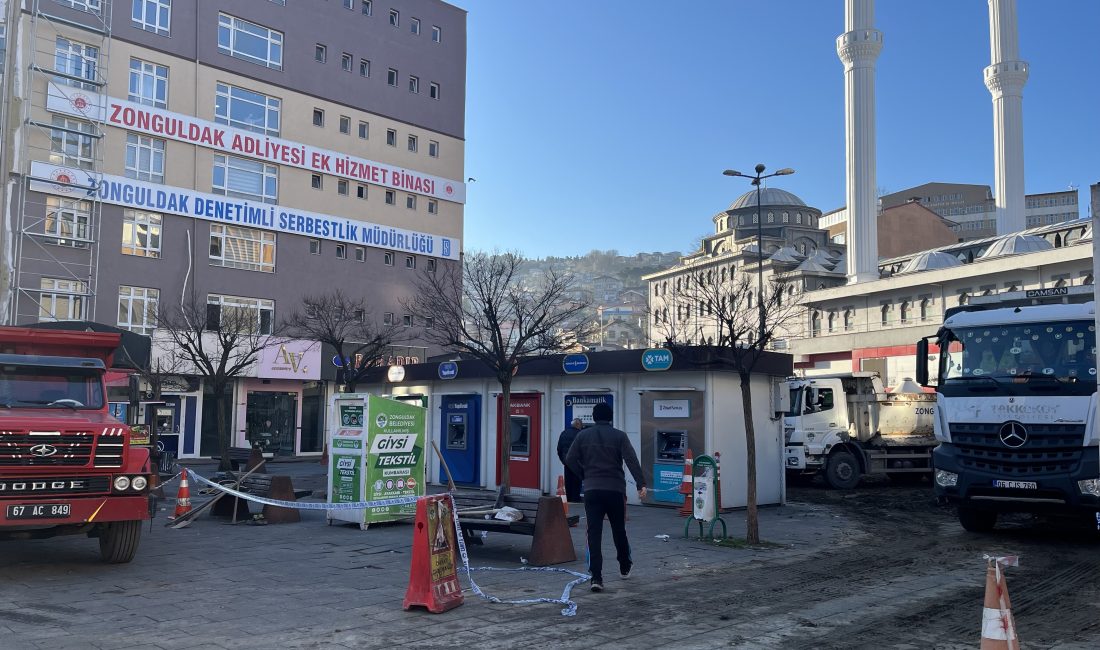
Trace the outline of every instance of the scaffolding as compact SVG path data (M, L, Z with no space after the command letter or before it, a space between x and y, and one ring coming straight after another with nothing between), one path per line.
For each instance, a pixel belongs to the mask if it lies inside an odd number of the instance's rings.
M20 63L20 72L26 75L18 87L22 113L15 170L20 176L19 197L11 203L16 206L17 234L14 238L14 298L9 323L66 320L95 320L102 204L97 191L103 174L106 87L111 38L111 0L30 0L18 26L9 26L22 34L20 49L29 60ZM58 106L71 106L73 110L53 110Z

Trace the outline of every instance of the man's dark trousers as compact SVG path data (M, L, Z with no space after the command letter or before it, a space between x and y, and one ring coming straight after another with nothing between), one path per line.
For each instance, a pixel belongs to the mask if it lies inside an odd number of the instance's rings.
M612 490L585 490L584 501L587 523L587 534L589 561L589 569L594 583L603 581L602 569L603 563L601 543L602 539L603 522L605 514L610 524L620 570L629 569L632 563L629 544L625 527L625 493Z
M581 480L568 466L564 466L564 480L567 502L579 503L581 500Z

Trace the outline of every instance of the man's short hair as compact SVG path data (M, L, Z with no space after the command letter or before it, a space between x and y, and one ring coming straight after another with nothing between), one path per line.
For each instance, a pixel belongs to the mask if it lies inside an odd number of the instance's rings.
M574 418L571 423L574 427L579 428L583 427L583 420L580 418Z

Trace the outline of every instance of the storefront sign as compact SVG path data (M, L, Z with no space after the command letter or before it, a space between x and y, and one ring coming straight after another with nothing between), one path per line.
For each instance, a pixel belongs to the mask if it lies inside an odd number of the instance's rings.
M282 342L264 347L259 353L256 373L256 377L268 379L320 380L320 342L297 340L287 340Z
M269 163L284 165L460 203L465 203L465 187L463 183L317 147L243 130L194 117L106 96L76 88L48 83L47 111L85 118L119 128L256 159Z
M405 367L398 365L390 367L387 372L387 380L392 383L397 383L403 381L405 377Z
M566 394L564 402L565 426L569 426L573 419L580 418L585 426L590 426L595 423L592 417L592 411L595 405L603 403L613 408L613 394L608 393L604 394Z
M661 371L668 370L672 364L672 352L666 349L647 349L642 356L642 366L645 371Z
M443 362L439 364L437 372L440 379L447 380L455 379L458 374L458 366L456 362L450 361L446 362Z
M589 358L584 354L568 354L563 359L563 371L567 374L582 374L587 371L589 364Z
M31 175L35 178L57 181L31 180L30 190L81 199L89 199L96 195L102 203L172 214L219 223L228 223L279 232L448 259L459 259L459 240L441 236L267 204L238 199L109 175L91 174L84 171L36 161L31 163Z
M681 400L663 399L658 399L653 401L653 418L686 418L690 417L690 400L685 399Z

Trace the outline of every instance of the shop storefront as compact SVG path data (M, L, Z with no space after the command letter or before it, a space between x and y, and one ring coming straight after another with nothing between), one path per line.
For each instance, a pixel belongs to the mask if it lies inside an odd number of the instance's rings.
M321 366L321 345L315 342L292 340L265 348L260 354L256 366L256 376L239 380L236 387L236 402L234 446L255 447L270 456L287 456L321 454L323 444L325 388L320 380Z

